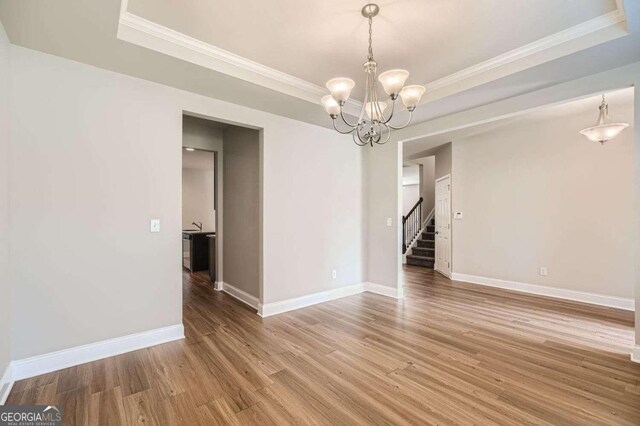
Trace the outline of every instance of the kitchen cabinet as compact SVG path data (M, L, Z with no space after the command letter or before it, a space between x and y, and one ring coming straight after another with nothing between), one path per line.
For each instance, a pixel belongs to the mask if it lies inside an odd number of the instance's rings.
M182 232L183 251L182 262L184 267L190 270L191 272L195 272L209 269L209 235L215 235L215 232L190 232Z

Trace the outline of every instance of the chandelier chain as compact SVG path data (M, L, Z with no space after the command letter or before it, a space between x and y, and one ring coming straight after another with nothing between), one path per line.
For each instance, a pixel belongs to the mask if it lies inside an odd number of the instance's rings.
M368 54L368 61L373 61L372 39L372 25L373 17L369 16L368 20L369 26L369 36L368 43L369 41Z

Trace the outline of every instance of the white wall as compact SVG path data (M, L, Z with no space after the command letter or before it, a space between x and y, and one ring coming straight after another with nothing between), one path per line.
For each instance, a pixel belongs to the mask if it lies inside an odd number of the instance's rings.
M403 216L406 216L420 198L420 184L411 184L409 185L403 185Z
M591 109L566 116L543 118L530 123L512 125L452 143L456 170L453 176L453 211L464 212L464 220L455 220L453 232L453 271L459 273L626 298L634 298L633 238L630 232L633 222L633 130L629 129L604 147L588 141L577 131L594 123L597 110ZM630 98L628 103L612 105L617 120L633 123L633 106ZM549 275L545 277L539 275L539 266L547 266Z
M9 170L10 166L9 149L9 85L10 71L9 56L10 46L3 27L0 22L0 379L4 373L11 359L11 288L9 276Z
M260 225L261 187L260 164L260 136L259 131L235 126L231 126L224 130L224 204L226 215L224 225L225 237L223 249L225 254L224 261L224 282L258 298L260 297L260 243L262 239Z
M22 165L11 172L12 248L11 270L15 305L31 307L15 313L13 357L17 359L174 324L181 323L180 186L183 111L263 129L264 160L263 181L263 263L264 301L271 302L362 282L362 248L362 150L334 131L186 92L14 46L12 50L12 121L15 130L10 161ZM162 233L152 234L148 232L149 218L162 219ZM331 281L331 269L338 269L338 279Z
M215 231L215 175L214 164L215 160L213 152L197 151L192 153L206 158L208 163L208 168L192 168L186 167L183 161L182 176L182 229L196 229L193 223L201 222L203 227L203 231Z

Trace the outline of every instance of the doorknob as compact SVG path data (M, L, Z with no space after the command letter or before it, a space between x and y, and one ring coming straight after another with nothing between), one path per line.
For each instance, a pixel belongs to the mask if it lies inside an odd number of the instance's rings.
M435 235L438 235L440 233L437 231L436 230Z

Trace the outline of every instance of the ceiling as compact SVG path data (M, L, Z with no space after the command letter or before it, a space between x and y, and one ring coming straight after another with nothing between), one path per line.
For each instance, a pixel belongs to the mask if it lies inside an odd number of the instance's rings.
M184 1L168 0L129 0L127 10L133 14L264 65L321 86L332 77L346 76L358 81L364 76L362 65L366 60L368 25L360 10L365 2L358 0L325 0L311 3L297 0L274 0L257 2L253 0L190 0L187 8ZM426 84L535 41L616 10L615 0L428 0L380 1L380 14L374 18L374 54L382 71L391 68L404 68L411 72L410 80L415 84Z
M415 160L433 155L442 145L452 141L459 140L515 125L520 126L525 126L543 121L561 118L566 116L582 114L593 117L588 123L595 125L598 117L598 108L601 102L601 95L596 95L556 105L549 106L515 116L456 130L414 140L403 144L403 156L407 164L416 163ZM616 112L625 109L634 109L634 87L613 91L606 94L606 100L609 106L611 120L615 122L617 117Z
M326 127L332 125L318 102L325 80L338 75L350 76L362 87L361 67L366 51L366 22L359 11L365 1L333 0L312 3L289 0L237 1L207 0L127 0L61 0L56 2L37 0L0 0L0 18L12 43L107 69ZM410 83L427 83L425 102L414 114L415 123L481 105L640 60L640 1L625 0L623 9L615 0L400 0L380 2L381 13L374 21L374 52L382 70L401 66L411 71ZM354 111L359 106L354 101L347 111Z

